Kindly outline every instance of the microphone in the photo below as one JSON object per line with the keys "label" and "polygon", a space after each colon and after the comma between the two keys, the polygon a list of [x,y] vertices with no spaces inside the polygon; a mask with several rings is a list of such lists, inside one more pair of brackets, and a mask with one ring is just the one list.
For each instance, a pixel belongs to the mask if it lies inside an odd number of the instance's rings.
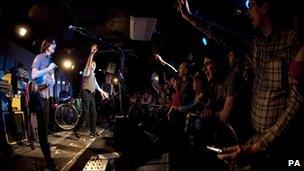
{"label": "microphone", "polygon": [[72,26],[74,25],[69,25],[68,29],[71,30],[84,30],[84,28],[80,27]]}

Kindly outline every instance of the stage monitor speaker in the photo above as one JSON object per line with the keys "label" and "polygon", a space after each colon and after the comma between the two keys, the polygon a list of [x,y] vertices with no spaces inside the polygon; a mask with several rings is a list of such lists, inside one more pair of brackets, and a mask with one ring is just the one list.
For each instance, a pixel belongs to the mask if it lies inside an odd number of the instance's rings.
{"label": "stage monitor speaker", "polygon": [[12,145],[17,143],[26,141],[27,140],[25,127],[24,118],[24,113],[21,111],[17,111],[19,112],[12,112],[14,113],[6,112],[2,112],[2,122],[4,130],[6,137],[7,143],[12,144]]}
{"label": "stage monitor speaker", "polygon": [[155,18],[137,17],[130,16],[130,37],[132,40],[149,41],[151,40],[153,34],[157,21],[157,19]]}

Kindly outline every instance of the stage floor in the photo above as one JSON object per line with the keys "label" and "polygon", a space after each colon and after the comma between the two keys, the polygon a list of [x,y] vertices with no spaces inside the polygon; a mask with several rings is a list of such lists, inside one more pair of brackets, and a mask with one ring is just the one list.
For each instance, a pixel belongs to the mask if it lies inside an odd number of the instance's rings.
{"label": "stage floor", "polygon": [[[112,124],[103,122],[103,124],[98,124],[102,126],[97,128],[97,132],[101,135],[98,137],[90,137],[88,129],[82,128],[79,133],[80,135],[80,139],[76,139],[72,131],[62,131],[50,134],[48,138],[51,145],[51,154],[57,166],[57,170],[64,171],[72,170],[74,171],[83,170],[92,158],[92,156],[99,156],[105,154],[111,154],[115,153],[119,154],[119,159],[108,160],[106,170],[112,170],[111,167],[116,167],[115,170],[118,171],[122,170],[125,171],[143,171],[147,170],[152,171],[168,171],[169,169],[168,163],[169,159],[167,154],[163,153],[157,153],[157,155],[151,153],[152,149],[144,143],[140,139],[135,132],[125,132],[129,127],[121,127],[121,122],[111,123]],[[32,150],[27,141],[22,144],[11,145],[13,153],[5,159],[5,170],[39,171],[43,170],[45,166],[45,162],[40,148],[38,140],[34,144],[36,150]],[[113,137],[113,130],[117,130],[119,126],[122,133],[115,137]],[[114,139],[122,143],[117,143],[126,147],[120,148],[115,149],[114,146],[118,147],[116,143],[114,143]]]}
{"label": "stage floor", "polygon": [[[48,136],[49,142],[51,145],[51,154],[57,166],[57,169],[62,171],[69,170],[75,163],[80,156],[89,148],[98,148],[103,149],[114,150],[110,147],[108,147],[102,139],[102,138],[111,136],[111,131],[103,128],[97,128],[97,132],[99,132],[101,136],[99,137],[91,137],[88,130],[81,129],[80,134],[81,138],[77,140],[72,132],[73,131],[63,131],[51,134]],[[10,170],[22,170],[31,171],[42,170],[45,165],[45,162],[40,147],[38,140],[34,142],[35,149],[33,151],[27,141],[22,144],[17,144],[12,146],[13,152],[7,163]],[[91,147],[92,143],[99,139],[98,147]]]}

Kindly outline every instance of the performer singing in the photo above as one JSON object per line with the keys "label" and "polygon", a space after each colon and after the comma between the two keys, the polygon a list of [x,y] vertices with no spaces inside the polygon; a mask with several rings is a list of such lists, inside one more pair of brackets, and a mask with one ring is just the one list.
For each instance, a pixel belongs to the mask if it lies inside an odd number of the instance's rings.
{"label": "performer singing", "polygon": [[47,169],[53,170],[57,167],[51,157],[51,153],[47,135],[48,135],[49,110],[49,101],[51,90],[55,83],[54,72],[54,68],[58,67],[50,61],[52,57],[51,55],[55,52],[56,44],[55,40],[52,38],[46,38],[43,42],[41,46],[40,54],[36,56],[32,64],[31,71],[31,77],[33,80],[33,89],[30,94],[30,98],[29,105],[31,113],[36,113],[38,124],[38,135],[40,146],[47,164]]}
{"label": "performer singing", "polygon": [[100,92],[102,97],[104,98],[108,98],[108,93],[107,93],[100,88],[95,77],[95,73],[94,72],[96,68],[96,64],[93,60],[93,58],[98,49],[96,44],[95,44],[91,46],[91,52],[87,60],[87,61],[83,74],[82,88],[81,93],[83,108],[83,112],[80,118],[78,123],[75,127],[74,132],[76,138],[79,139],[80,137],[78,133],[80,128],[87,119],[89,115],[90,127],[90,133],[88,133],[92,136],[98,136],[98,134],[96,131],[96,124],[97,114],[95,106],[95,102],[94,93],[96,89]]}

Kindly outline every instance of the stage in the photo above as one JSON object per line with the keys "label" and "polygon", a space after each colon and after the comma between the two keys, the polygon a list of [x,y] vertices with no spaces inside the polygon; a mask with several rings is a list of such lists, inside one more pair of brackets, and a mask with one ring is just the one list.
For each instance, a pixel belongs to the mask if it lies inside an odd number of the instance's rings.
{"label": "stage", "polygon": [[[141,153],[136,152],[136,155],[133,155],[135,148],[125,149],[120,148],[116,149],[114,147],[113,132],[112,130],[116,123],[106,123],[101,127],[97,127],[97,132],[101,135],[98,137],[90,137],[88,129],[84,128],[80,129],[80,139],[76,139],[72,131],[62,131],[50,134],[48,137],[51,148],[51,154],[57,166],[57,170],[65,171],[70,170],[96,170],[93,166],[99,165],[97,170],[102,170],[106,171],[111,170],[133,170],[142,171],[149,170],[154,171],[169,170],[168,161],[168,155],[166,154],[153,155],[141,150],[144,147],[139,147],[136,145]],[[45,163],[39,144],[38,139],[34,143],[35,150],[32,150],[28,142],[21,143],[11,146],[12,150],[11,155],[5,158],[5,166],[6,170],[41,171],[39,170],[44,170]],[[137,139],[130,139],[129,142],[133,143]],[[118,137],[119,140],[124,137]]]}

